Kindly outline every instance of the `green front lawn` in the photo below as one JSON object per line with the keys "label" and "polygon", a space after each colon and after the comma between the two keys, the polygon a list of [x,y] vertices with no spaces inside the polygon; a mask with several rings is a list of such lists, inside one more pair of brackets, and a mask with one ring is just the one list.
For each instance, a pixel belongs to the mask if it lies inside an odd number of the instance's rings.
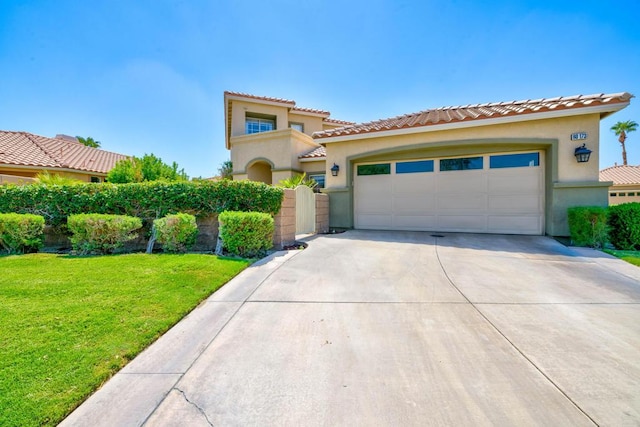
{"label": "green front lawn", "polygon": [[209,255],[154,255],[136,254],[96,257],[74,257],[45,254],[0,257],[0,424],[12,426],[55,425],[111,376],[213,292],[248,265],[249,261],[225,259]]}
{"label": "green front lawn", "polygon": [[628,262],[637,266],[640,266],[640,251],[633,251],[611,250],[604,250],[608,253],[624,260]]}

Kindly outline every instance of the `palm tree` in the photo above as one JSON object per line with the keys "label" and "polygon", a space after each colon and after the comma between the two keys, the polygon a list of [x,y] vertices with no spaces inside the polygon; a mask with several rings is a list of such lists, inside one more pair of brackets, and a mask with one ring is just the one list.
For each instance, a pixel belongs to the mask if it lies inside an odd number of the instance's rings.
{"label": "palm tree", "polygon": [[619,137],[618,139],[622,147],[622,151],[623,165],[627,166],[627,156],[625,146],[625,141],[627,137],[627,133],[632,132],[637,130],[638,125],[635,121],[627,120],[629,121],[619,122],[615,123],[610,129]]}
{"label": "palm tree", "polygon": [[85,137],[77,136],[78,141],[84,145],[90,147],[94,148],[98,148],[101,146],[101,142],[95,140],[91,137],[83,138]]}

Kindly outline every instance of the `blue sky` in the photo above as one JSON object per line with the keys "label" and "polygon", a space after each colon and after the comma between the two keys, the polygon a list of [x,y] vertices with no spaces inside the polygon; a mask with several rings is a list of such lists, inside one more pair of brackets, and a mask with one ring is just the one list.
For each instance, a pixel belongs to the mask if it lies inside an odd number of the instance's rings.
{"label": "blue sky", "polygon": [[[0,130],[21,130],[50,137],[58,133],[93,137],[101,142],[104,149],[130,155],[156,154],[168,163],[175,161],[191,176],[212,176],[229,154],[224,146],[223,91],[229,90],[296,100],[298,106],[330,110],[333,118],[361,122],[443,106],[570,95],[627,91],[640,97],[640,1],[408,1],[396,0],[338,1],[272,0],[268,2],[243,0],[91,0],[0,0]],[[622,160],[618,141],[609,128],[615,121],[640,120],[640,99],[634,98],[630,107],[601,122],[601,168]],[[640,131],[631,134],[627,142],[630,164],[640,164]]]}

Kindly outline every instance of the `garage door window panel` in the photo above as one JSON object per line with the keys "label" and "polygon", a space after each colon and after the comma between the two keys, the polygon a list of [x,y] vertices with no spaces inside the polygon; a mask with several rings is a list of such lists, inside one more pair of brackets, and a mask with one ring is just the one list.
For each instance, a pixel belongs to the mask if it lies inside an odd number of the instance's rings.
{"label": "garage door window panel", "polygon": [[508,168],[535,167],[540,165],[539,157],[539,153],[524,153],[490,156],[490,169]]}
{"label": "garage door window panel", "polygon": [[357,165],[357,175],[360,176],[383,175],[389,175],[391,172],[391,167],[390,163],[386,163],[382,164]]}
{"label": "garage door window panel", "polygon": [[396,174],[406,174],[428,172],[434,172],[434,160],[420,160],[422,161],[398,162],[396,164]]}
{"label": "garage door window panel", "polygon": [[440,162],[440,171],[453,171],[470,170],[474,170],[483,169],[483,157],[469,157],[465,158],[441,159]]}

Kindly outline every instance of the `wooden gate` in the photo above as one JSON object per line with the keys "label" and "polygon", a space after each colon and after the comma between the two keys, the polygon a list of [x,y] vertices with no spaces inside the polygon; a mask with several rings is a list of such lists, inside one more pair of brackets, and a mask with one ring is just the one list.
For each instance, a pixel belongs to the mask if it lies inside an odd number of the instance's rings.
{"label": "wooden gate", "polygon": [[316,217],[315,206],[315,196],[312,189],[306,186],[299,186],[295,188],[296,200],[296,234],[309,234],[315,232],[315,221]]}

